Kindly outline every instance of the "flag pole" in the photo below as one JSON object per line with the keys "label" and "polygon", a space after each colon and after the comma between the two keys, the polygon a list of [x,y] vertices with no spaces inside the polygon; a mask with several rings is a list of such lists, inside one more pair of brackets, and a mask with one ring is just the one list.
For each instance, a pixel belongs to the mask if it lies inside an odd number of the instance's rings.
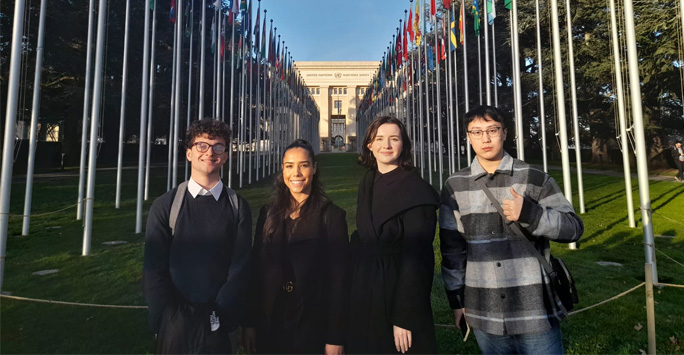
{"label": "flag pole", "polygon": [[144,22],[143,51],[142,77],[141,92],[140,127],[140,132],[138,141],[139,145],[138,164],[137,198],[136,205],[136,221],[135,234],[142,233],[143,213],[144,173],[145,145],[147,126],[147,104],[149,72],[149,67],[148,67],[150,51],[150,12],[147,6],[144,6],[145,11]]}
{"label": "flag pole", "polygon": [[40,97],[41,87],[40,89],[43,57],[44,29],[46,5],[47,0],[41,0],[39,20],[39,28],[36,49],[36,59],[34,79],[34,86],[30,132],[30,138],[26,180],[25,199],[22,232],[22,236],[28,236],[29,232],[32,192],[33,178],[37,140],[37,128],[40,111]]}
{"label": "flag pole", "polygon": [[[103,63],[104,59],[107,6],[107,0],[100,0],[98,11],[98,24],[96,46],[94,77],[94,86],[93,99],[91,107],[91,119],[88,168],[88,174],[84,215],[84,233],[82,255],[86,256],[90,255],[92,233],[96,167],[99,124],[100,108],[102,97]],[[146,17],[150,13],[146,8]]]}
{"label": "flag pole", "polygon": [[567,127],[564,95],[564,89],[562,65],[560,34],[558,7],[558,0],[554,0],[551,4],[551,15],[554,65],[555,87],[556,105],[558,124],[558,129],[563,176],[563,186],[565,198],[572,204],[572,191],[569,159],[568,152],[568,144]]}
{"label": "flag pole", "polygon": [[[191,7],[189,11],[190,32],[189,35],[190,35],[188,73],[188,87],[187,106],[186,129],[186,133],[191,121],[192,81],[193,64],[194,42],[194,7],[195,9],[194,1],[196,0],[191,0]],[[189,176],[189,167],[187,159],[183,159],[184,163],[184,181],[188,180]]]}
{"label": "flag pole", "polygon": [[519,52],[517,8],[517,0],[512,0],[512,9],[510,13],[511,20],[510,24],[512,60],[512,73],[514,97],[514,111],[517,154],[517,158],[525,161],[522,107],[521,85],[520,84],[521,79],[520,74]]}
{"label": "flag pole", "polygon": [[120,200],[122,179],[123,152],[125,136],[125,107],[127,88],[128,76],[128,44],[130,21],[130,0],[126,0],[125,18],[123,55],[122,74],[121,101],[120,109],[119,136],[117,162],[117,174],[115,198],[115,208],[120,209]]}
{"label": "flag pole", "polygon": [[[427,148],[428,171],[428,180],[431,185],[432,183],[432,131],[431,122],[430,105],[431,107],[430,97],[429,93],[431,89],[431,86],[429,82],[429,63],[428,50],[430,50],[427,44],[428,40],[427,31],[427,19],[424,19],[423,24],[423,32],[425,36],[425,40],[423,41],[423,45],[426,55],[425,65],[426,67],[426,73],[425,77],[426,85],[425,95],[426,105],[425,104],[426,112],[427,136],[428,150]],[[423,8],[427,10],[426,0],[423,0]]]}
{"label": "flag pole", "polygon": [[172,165],[173,165],[172,178],[172,187],[178,186],[177,178],[179,143],[179,136],[180,130],[179,126],[181,103],[181,87],[180,83],[182,82],[182,45],[183,41],[182,36],[183,18],[181,15],[183,11],[183,0],[177,1],[176,22],[177,46],[176,49],[177,62],[176,69],[176,82],[174,99],[176,103],[176,108],[174,114],[174,135]]}
{"label": "flag pole", "polygon": [[485,79],[486,89],[485,87],[486,95],[486,104],[491,107],[491,82],[489,48],[489,29],[490,21],[489,19],[490,7],[495,5],[489,1],[491,0],[485,0],[485,13],[483,17],[485,18],[484,25],[485,61]]}
{"label": "flag pole", "polygon": [[421,76],[422,68],[420,61],[422,60],[420,37],[420,28],[421,30],[420,21],[423,16],[419,16],[419,0],[416,0],[416,13],[418,26],[414,26],[414,30],[417,29],[416,38],[416,46],[418,50],[418,54],[417,67],[419,95],[418,97],[419,107],[418,114],[419,112],[419,127],[418,125],[420,142],[420,157],[421,177],[424,178],[425,157],[424,150],[425,145],[424,128],[424,120],[423,103],[424,99],[423,92],[423,84]]}
{"label": "flag pole", "polygon": [[494,106],[498,107],[498,77],[497,73],[496,54],[496,46],[495,27],[495,23],[492,23],[492,46],[493,78],[493,82],[494,90],[493,94],[494,98]]}
{"label": "flag pole", "polygon": [[[231,30],[230,53],[230,64],[231,68],[230,81],[231,79],[230,88],[230,95],[229,118],[229,126],[231,130],[231,140],[228,144],[228,171],[229,169],[228,178],[228,187],[232,189],[233,153],[233,140],[235,139],[234,118],[235,90],[235,82],[234,78],[235,74],[235,67],[237,62],[236,58],[237,56],[235,52],[235,26],[236,14],[233,7],[230,12],[231,20]],[[237,147],[239,147],[239,137],[238,139],[238,143]]]}
{"label": "flag pole", "polygon": [[[478,31],[474,34],[476,34],[478,53],[478,76],[479,98],[479,104],[481,105],[483,104],[482,71],[481,46],[481,37],[479,31],[479,24],[478,27]],[[477,17],[474,16],[474,23],[481,23],[480,18],[480,11],[477,11]],[[477,3],[479,8],[479,0],[473,0],[474,4]]]}
{"label": "flag pole", "polygon": [[[452,48],[453,44],[451,39],[452,33],[451,8],[446,8],[444,13],[445,19],[449,19],[449,28],[448,35],[449,49],[447,53],[445,43],[445,47],[446,58],[445,83],[447,90],[447,95],[448,123],[447,138],[448,150],[447,148],[449,170],[448,171],[448,175],[455,173],[454,164],[454,130],[453,132],[454,117],[453,113],[454,109],[453,84],[452,75]],[[446,33],[442,34],[446,37]]]}
{"label": "flag pole", "polygon": [[[577,102],[575,73],[573,41],[572,34],[572,18],[570,5],[570,1],[566,0],[566,14],[568,38],[568,56],[570,76],[570,86],[572,107],[573,119],[573,126],[575,149],[576,164],[580,214],[585,213],[584,194],[582,171],[581,148],[581,143],[579,130]],[[576,249],[576,243],[570,243],[569,245],[570,249]]]}
{"label": "flag pole", "polygon": [[176,31],[173,31],[174,38],[173,41],[172,54],[172,69],[171,74],[172,78],[171,83],[170,102],[169,131],[167,141],[168,160],[167,161],[167,191],[171,189],[172,174],[173,140],[173,123],[174,113],[176,109],[175,99],[174,101],[175,86],[177,85],[176,76],[177,57],[175,55],[177,43],[177,35]]}
{"label": "flag pole", "polygon": [[637,42],[635,32],[634,13],[632,0],[625,0],[624,3],[626,37],[630,87],[631,95],[632,113],[634,125],[634,132],[636,147],[637,164],[642,222],[644,237],[644,243],[646,264],[651,264],[651,267],[654,283],[658,282],[657,264],[656,264],[653,229],[651,211],[651,202],[649,190],[649,186],[646,147],[646,143],[644,133],[644,127],[641,92],[638,63],[639,59],[636,46]]}
{"label": "flag pole", "polygon": [[541,140],[543,164],[543,168],[544,172],[548,172],[547,156],[546,149],[547,145],[546,138],[546,129],[545,124],[546,120],[545,115],[544,89],[543,84],[543,63],[541,45],[541,26],[540,13],[539,0],[535,0],[536,29],[537,41],[537,53],[538,57],[537,61],[538,69],[538,81],[539,89],[538,87],[539,110],[539,122],[541,134]]}
{"label": "flag pole", "polygon": [[[80,155],[79,174],[79,181],[77,207],[77,214],[76,219],[81,221],[83,212],[83,203],[85,183],[86,167],[87,143],[89,120],[90,119],[88,115],[92,83],[91,84],[92,76],[91,70],[92,64],[93,39],[94,25],[94,0],[90,0],[89,9],[89,17],[87,41],[86,68],[83,110],[82,122],[81,143]],[[21,4],[25,1],[21,0]],[[11,117],[8,114],[7,118]]]}
{"label": "flag pole", "polygon": [[[454,108],[456,120],[452,125],[452,131],[454,125],[456,129],[455,142],[456,155],[457,159],[455,166],[458,170],[461,170],[461,153],[460,128],[459,124],[460,120],[459,118],[458,79],[458,66],[457,59],[456,45],[452,53],[453,65],[452,67],[453,71],[453,75],[454,87],[453,85],[455,107]],[[452,2],[452,13],[454,16],[454,27],[455,25],[455,17],[456,7],[455,2]],[[457,39],[454,40],[458,43]]]}
{"label": "flag pole", "polygon": [[442,127],[441,94],[440,79],[441,75],[440,72],[441,50],[439,50],[438,27],[437,19],[435,15],[434,31],[435,45],[437,54],[436,59],[435,73],[436,79],[436,99],[437,109],[436,113],[437,135],[438,151],[437,155],[439,159],[438,164],[438,177],[440,189],[442,189],[443,179],[443,157],[442,148],[443,144],[442,135]]}
{"label": "flag pole", "polygon": [[[461,0],[461,9],[460,7],[462,22],[463,56],[464,90],[464,104],[465,102],[464,111],[465,113],[469,112],[469,95],[468,76],[467,43],[467,35],[466,37],[467,30],[465,14],[465,1]],[[465,146],[467,154],[467,163],[469,167],[471,163],[471,150],[468,138],[466,134],[466,142]]]}
{"label": "flag pole", "polygon": [[[614,64],[614,70],[616,81],[615,85],[617,92],[618,113],[620,125],[620,138],[617,143],[621,144],[623,167],[623,171],[625,179],[625,189],[629,228],[635,228],[635,222],[633,202],[630,164],[629,153],[629,146],[627,142],[625,98],[622,76],[620,52],[618,37],[615,4],[615,0],[609,0],[610,7],[611,25],[612,44]],[[681,1],[682,5],[684,5],[684,0]]]}
{"label": "flag pole", "polygon": [[151,152],[151,142],[153,134],[153,105],[155,77],[155,51],[156,25],[156,0],[153,5],[152,18],[150,61],[150,64],[148,105],[148,113],[147,117],[148,123],[147,135],[146,156],[144,191],[144,200],[148,200],[149,190],[150,162]]}
{"label": "flag pole", "polygon": [[206,0],[202,0],[201,30],[200,37],[201,37],[199,50],[200,52],[200,62],[199,85],[198,110],[198,119],[204,118],[204,94],[205,86],[204,82],[205,76],[205,60],[206,32]]}

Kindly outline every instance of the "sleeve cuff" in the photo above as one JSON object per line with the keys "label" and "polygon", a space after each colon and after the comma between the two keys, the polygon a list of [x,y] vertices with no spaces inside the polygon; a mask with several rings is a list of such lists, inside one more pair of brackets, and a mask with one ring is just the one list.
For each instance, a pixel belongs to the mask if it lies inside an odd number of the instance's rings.
{"label": "sleeve cuff", "polygon": [[459,309],[464,308],[463,297],[464,292],[464,288],[459,288],[455,290],[446,290],[447,297],[450,305],[451,310],[452,309]]}

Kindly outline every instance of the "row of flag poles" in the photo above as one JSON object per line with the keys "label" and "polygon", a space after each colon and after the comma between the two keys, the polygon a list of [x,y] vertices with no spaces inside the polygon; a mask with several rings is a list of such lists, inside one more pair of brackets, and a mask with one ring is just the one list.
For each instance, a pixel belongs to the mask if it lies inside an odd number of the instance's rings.
{"label": "row of flag poles", "polygon": [[[229,158],[221,173],[228,185],[242,187],[277,171],[284,147],[296,138],[306,139],[319,148],[318,126],[320,117],[319,110],[294,66],[294,59],[273,24],[273,19],[267,21],[267,10],[261,11],[260,0],[217,0],[210,3],[205,0],[170,0],[164,4],[174,31],[169,130],[167,138],[168,155],[167,190],[188,178],[188,167],[183,155],[183,127],[187,128],[192,120],[209,117],[227,122],[234,134],[228,150]],[[130,0],[126,0],[118,154],[115,206],[120,207],[126,113],[126,95],[128,88],[128,49],[130,21],[144,21],[144,25],[138,165],[135,233],[142,233],[143,201],[149,197],[150,171],[150,150],[153,138],[165,134],[154,127],[154,111],[159,105],[154,99],[157,68],[155,57],[157,21],[166,16],[166,11],[160,11],[158,1],[148,0],[143,13],[131,15]],[[90,0],[79,180],[77,218],[84,220],[83,255],[89,255],[91,248],[96,167],[100,130],[105,44],[107,0]],[[9,217],[9,205],[16,124],[17,111],[25,0],[17,0],[15,4],[14,23],[3,156],[0,225],[0,291],[2,286]],[[45,15],[47,0],[42,0],[37,48],[34,100],[22,235],[29,234],[37,120],[40,109],[40,78]],[[179,160],[185,161],[185,177],[178,178]],[[194,17],[199,4],[200,18]],[[253,7],[257,12],[254,20]]]}
{"label": "row of flag poles", "polygon": [[[518,42],[517,0],[498,1],[507,11],[511,53],[496,53],[495,31],[502,30],[496,26],[504,24],[497,9],[497,0],[444,0],[438,5],[432,0],[411,0],[382,58],[382,62],[358,108],[358,129],[362,133],[378,115],[391,115],[404,120],[414,145],[413,158],[422,175],[432,184],[435,175],[441,189],[445,177],[462,168],[461,158],[465,155],[467,165],[472,161],[470,145],[459,119],[477,99],[469,97],[475,89],[480,104],[499,106],[499,88],[506,87],[512,91],[514,129],[509,128],[509,134],[514,133],[517,158],[524,160],[521,78],[520,60],[521,52]],[[538,112],[537,124],[541,137],[543,169],[548,172],[546,132],[547,121],[555,118],[555,134],[560,148],[564,195],[569,201],[573,200],[569,153],[570,140],[567,130],[565,93],[569,91],[573,133],[572,142],[575,147],[579,213],[585,213],[580,142],[575,81],[571,8],[569,0],[565,1],[567,33],[567,63],[570,86],[564,83],[563,60],[561,53],[558,0],[547,0],[544,4],[550,13],[552,43],[543,44],[541,40],[540,0],[534,0],[537,38]],[[639,89],[638,62],[634,48],[634,58],[620,59],[620,48],[613,48],[617,74],[617,98],[620,108],[620,123],[618,140],[622,148],[629,227],[635,227],[629,167],[629,149],[627,132],[633,132],[634,149],[640,174],[639,179],[646,254],[646,262],[653,265],[654,278],[657,279],[650,210],[645,146]],[[544,88],[543,80],[542,49],[545,45],[553,48],[554,88]],[[621,93],[622,87],[619,75],[623,61],[630,66],[631,97]],[[511,78],[499,76],[497,57],[511,55]],[[544,91],[553,91],[555,98],[555,117],[547,118],[544,109]],[[611,1],[613,47],[619,46],[614,0]],[[625,99],[630,99],[635,108],[632,112],[632,126],[627,127],[624,104]],[[630,0],[624,0],[625,18],[633,19]],[[477,48],[477,65],[469,64],[469,52]],[[624,36],[634,32],[633,24],[626,20]],[[482,37],[484,37],[484,60],[482,60]],[[467,80],[477,77],[475,86]],[[474,35],[468,36],[470,24]],[[476,47],[467,41],[474,38]],[[574,242],[569,248],[576,249]],[[468,72],[478,70],[476,75]]]}

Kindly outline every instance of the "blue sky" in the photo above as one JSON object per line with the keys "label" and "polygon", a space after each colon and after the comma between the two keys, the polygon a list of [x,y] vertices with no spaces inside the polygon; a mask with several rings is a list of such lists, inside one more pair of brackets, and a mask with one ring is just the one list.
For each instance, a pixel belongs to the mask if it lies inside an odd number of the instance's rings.
{"label": "blue sky", "polygon": [[[404,9],[408,10],[410,4],[408,0],[261,0],[263,18],[263,9],[267,9],[267,17],[274,20],[273,23],[295,61],[381,61],[383,53],[396,32],[400,18],[404,21]],[[255,1],[252,7],[259,3]]]}

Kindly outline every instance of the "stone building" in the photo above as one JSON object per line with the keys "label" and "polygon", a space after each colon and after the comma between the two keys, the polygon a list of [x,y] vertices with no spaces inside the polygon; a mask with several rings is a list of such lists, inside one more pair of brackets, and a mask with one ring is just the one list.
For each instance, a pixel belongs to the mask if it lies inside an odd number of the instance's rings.
{"label": "stone building", "polygon": [[381,63],[377,61],[296,61],[294,65],[304,81],[320,110],[319,130],[321,146],[321,151],[357,151],[357,134],[356,109],[361,99],[370,85],[373,77]]}

